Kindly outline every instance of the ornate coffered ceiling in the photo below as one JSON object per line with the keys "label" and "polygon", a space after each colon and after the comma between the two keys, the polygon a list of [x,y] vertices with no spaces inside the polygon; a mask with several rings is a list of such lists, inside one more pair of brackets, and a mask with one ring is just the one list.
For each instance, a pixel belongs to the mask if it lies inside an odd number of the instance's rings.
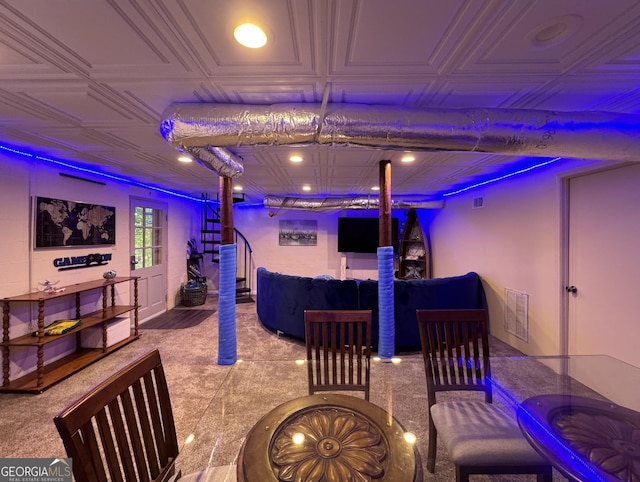
{"label": "ornate coffered ceiling", "polygon": [[[160,136],[159,123],[164,109],[173,102],[253,104],[300,103],[331,103],[381,104],[424,109],[490,108],[571,111],[603,111],[638,114],[640,108],[640,5],[635,1],[526,0],[444,1],[393,0],[0,0],[0,143],[195,196],[205,191],[216,197],[219,176],[198,164],[177,163],[177,151]],[[243,146],[229,149],[244,160],[244,173],[233,182],[242,186],[249,199],[260,201],[266,195],[293,196],[336,196],[369,194],[378,181],[378,164],[383,158],[392,160],[392,193],[431,195],[498,174],[527,161],[518,156],[462,152],[416,152],[413,164],[399,163],[403,151],[331,146]],[[260,51],[243,48],[233,40],[233,27],[249,18],[265,26],[270,40]],[[304,158],[303,163],[292,164],[288,158],[296,152]],[[301,191],[304,184],[311,186],[311,191]]]}

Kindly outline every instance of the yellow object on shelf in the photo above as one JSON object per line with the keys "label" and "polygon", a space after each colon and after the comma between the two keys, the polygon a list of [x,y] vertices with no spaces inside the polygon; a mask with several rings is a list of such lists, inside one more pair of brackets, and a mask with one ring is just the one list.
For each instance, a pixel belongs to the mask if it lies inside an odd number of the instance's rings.
{"label": "yellow object on shelf", "polygon": [[[81,319],[63,319],[61,320],[57,320],[48,325],[44,329],[44,336],[56,335],[60,335],[66,333],[81,324]],[[37,336],[38,333],[37,330],[32,332],[32,336]]]}

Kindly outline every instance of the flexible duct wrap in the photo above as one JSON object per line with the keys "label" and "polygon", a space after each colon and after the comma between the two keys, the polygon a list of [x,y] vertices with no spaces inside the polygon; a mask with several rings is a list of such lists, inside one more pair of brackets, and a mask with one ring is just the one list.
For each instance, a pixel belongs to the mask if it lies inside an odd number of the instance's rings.
{"label": "flexible duct wrap", "polygon": [[602,112],[562,112],[516,109],[410,109],[384,105],[328,104],[322,117],[321,104],[285,104],[263,105],[221,104],[172,104],[164,111],[160,129],[163,137],[175,147],[182,149],[190,147],[228,147],[248,145],[280,145],[315,144],[353,146],[387,149],[490,152],[501,154],[549,157],[557,156],[609,160],[637,160],[640,155],[640,120],[637,115]]}

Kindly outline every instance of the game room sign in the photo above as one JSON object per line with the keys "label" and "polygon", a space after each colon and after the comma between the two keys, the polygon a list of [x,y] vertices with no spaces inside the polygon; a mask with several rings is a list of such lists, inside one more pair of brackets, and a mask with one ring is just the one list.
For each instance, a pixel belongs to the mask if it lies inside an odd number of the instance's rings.
{"label": "game room sign", "polygon": [[57,258],[53,259],[53,264],[59,271],[83,268],[94,266],[102,266],[112,259],[112,254],[108,253],[102,254],[98,253],[88,254],[89,255]]}

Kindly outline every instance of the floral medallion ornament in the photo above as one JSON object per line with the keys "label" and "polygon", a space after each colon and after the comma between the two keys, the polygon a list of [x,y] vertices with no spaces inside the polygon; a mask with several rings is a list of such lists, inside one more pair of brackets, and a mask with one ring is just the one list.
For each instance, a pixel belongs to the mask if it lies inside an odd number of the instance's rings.
{"label": "floral medallion ornament", "polygon": [[574,450],[608,473],[615,475],[619,480],[640,482],[640,428],[634,421],[620,418],[606,414],[595,414],[587,411],[583,412],[574,410],[568,413],[562,413],[554,418],[554,425],[559,434],[571,445]]}
{"label": "floral medallion ornament", "polygon": [[381,435],[367,419],[352,412],[333,408],[326,408],[300,414],[283,424],[275,435],[271,453],[273,468],[280,481],[285,482],[303,481],[308,482],[369,482],[383,477],[385,469],[381,462],[387,457],[387,448]]}

